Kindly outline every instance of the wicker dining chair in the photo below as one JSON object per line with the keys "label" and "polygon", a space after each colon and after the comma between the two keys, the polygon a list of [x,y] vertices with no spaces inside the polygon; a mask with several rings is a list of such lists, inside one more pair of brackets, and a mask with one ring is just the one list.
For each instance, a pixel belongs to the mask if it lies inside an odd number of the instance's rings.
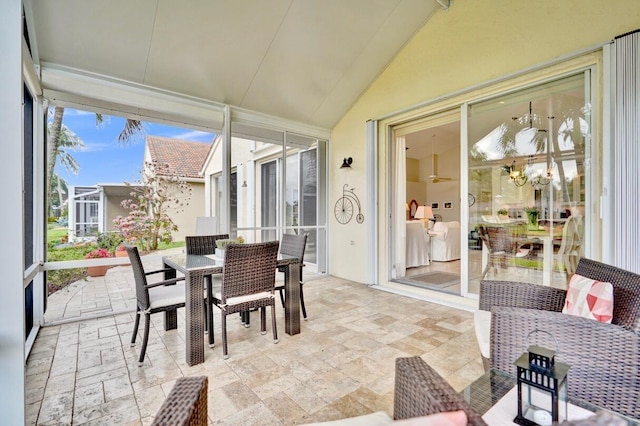
{"label": "wicker dining chair", "polygon": [[154,417],[152,426],[208,426],[208,404],[207,400],[208,380],[207,376],[197,376],[195,377],[182,377],[177,379],[171,391]]}
{"label": "wicker dining chair", "polygon": [[[185,238],[187,254],[206,255],[214,254],[216,247],[216,241],[222,239],[229,239],[229,234],[218,234],[216,235],[209,235],[187,236]],[[206,328],[208,333],[209,346],[213,348],[214,342],[214,333],[212,332],[214,323],[210,305],[209,303],[205,303],[205,316],[207,320]],[[207,275],[204,277],[206,288],[207,300],[212,300],[212,296],[215,291],[219,290],[220,284],[220,280],[214,280],[212,275]]]}
{"label": "wicker dining chair", "polygon": [[[133,272],[136,287],[137,309],[133,332],[131,340],[131,346],[135,345],[141,315],[145,314],[145,327],[142,346],[139,357],[139,366],[143,365],[145,355],[148,341],[150,325],[150,315],[154,313],[172,311],[185,306],[185,287],[184,282],[184,277],[181,277],[165,280],[151,284],[146,281],[148,276],[160,273],[164,273],[167,269],[156,270],[149,272],[145,272],[137,247],[125,246],[126,250],[129,257]],[[176,328],[178,324],[167,324],[167,328]],[[175,316],[171,316],[168,318],[175,318]]]}
{"label": "wicker dining chair", "polygon": [[247,312],[253,309],[259,308],[261,312],[261,333],[266,335],[266,307],[271,306],[272,322],[272,327],[274,343],[278,343],[275,308],[275,273],[279,244],[278,240],[263,243],[245,244],[234,244],[227,246],[222,277],[221,290],[213,294],[212,303],[221,310],[223,349],[224,358],[228,359],[228,351],[226,317],[230,314]]}
{"label": "wicker dining chair", "polygon": [[[304,320],[307,320],[307,316],[303,293],[303,284],[304,286],[303,277],[304,257],[306,245],[307,234],[300,235],[290,234],[283,234],[280,246],[280,253],[286,255],[294,256],[300,259],[300,275],[299,279],[300,293],[300,302]],[[279,293],[282,305],[284,308],[285,300],[284,296],[285,282],[276,286],[276,289]],[[277,268],[281,272],[286,272],[286,266]]]}

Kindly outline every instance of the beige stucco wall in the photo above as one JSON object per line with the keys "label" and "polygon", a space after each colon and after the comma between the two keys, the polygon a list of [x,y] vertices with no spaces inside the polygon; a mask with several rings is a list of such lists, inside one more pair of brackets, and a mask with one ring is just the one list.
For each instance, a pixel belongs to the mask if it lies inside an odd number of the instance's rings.
{"label": "beige stucco wall", "polygon": [[106,204],[103,210],[106,215],[105,222],[105,226],[107,231],[113,231],[114,227],[113,220],[119,216],[126,216],[129,212],[129,210],[124,208],[120,205],[122,201],[130,197],[108,196],[106,199]]}
{"label": "beige stucco wall", "polygon": [[[611,41],[615,36],[640,28],[640,5],[637,0],[540,0],[533,2],[506,0],[479,1],[475,0],[454,0],[449,11],[438,11],[415,36],[335,127],[331,134],[330,182],[329,203],[331,208],[341,193],[342,185],[347,182],[356,189],[362,203],[367,203],[366,182],[365,122],[428,101],[555,60]],[[329,220],[330,228],[330,256],[331,274],[360,282],[366,282],[368,240],[365,224],[358,224],[353,221],[346,225],[339,225],[331,215]],[[380,200],[378,212],[365,211],[365,222],[375,214],[380,216],[378,258],[380,282],[386,281],[388,236],[386,184],[389,179],[386,152],[387,146],[380,148],[379,175]],[[338,169],[343,157],[353,156],[354,161],[351,170]],[[378,129],[382,135],[386,129]]]}
{"label": "beige stucco wall", "polygon": [[178,227],[178,232],[173,233],[172,237],[174,241],[184,241],[186,235],[194,235],[196,227],[196,218],[199,216],[205,216],[205,186],[203,182],[189,182],[192,190],[191,197],[188,205],[180,213],[171,213],[171,216],[174,222]]}

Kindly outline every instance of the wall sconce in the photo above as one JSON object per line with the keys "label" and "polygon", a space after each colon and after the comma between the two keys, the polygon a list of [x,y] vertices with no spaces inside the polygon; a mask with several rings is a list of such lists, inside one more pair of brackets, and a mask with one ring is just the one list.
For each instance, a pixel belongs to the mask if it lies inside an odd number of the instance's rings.
{"label": "wall sconce", "polygon": [[351,168],[351,165],[353,161],[352,157],[347,157],[349,158],[344,158],[343,161],[342,165],[340,166],[341,170],[343,168]]}
{"label": "wall sconce", "polygon": [[245,188],[247,187],[247,183],[246,180],[244,180],[241,186],[241,187]]}
{"label": "wall sconce", "polygon": [[521,170],[516,169],[516,164],[514,159],[509,170],[509,178],[515,186],[520,187],[526,183],[528,179],[524,172],[524,167],[520,169]]}

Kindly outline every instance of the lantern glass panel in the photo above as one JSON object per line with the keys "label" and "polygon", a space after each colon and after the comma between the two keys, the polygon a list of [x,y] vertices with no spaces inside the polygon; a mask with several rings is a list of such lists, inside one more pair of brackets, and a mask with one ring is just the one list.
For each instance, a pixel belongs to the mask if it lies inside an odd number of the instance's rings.
{"label": "lantern glass panel", "polygon": [[[551,425],[553,420],[553,392],[541,389],[523,382],[522,381],[521,386],[522,397],[521,402],[521,412],[524,419],[528,420],[534,424],[543,425]],[[567,393],[566,380],[559,389],[558,395],[558,422],[561,423],[567,419]]]}

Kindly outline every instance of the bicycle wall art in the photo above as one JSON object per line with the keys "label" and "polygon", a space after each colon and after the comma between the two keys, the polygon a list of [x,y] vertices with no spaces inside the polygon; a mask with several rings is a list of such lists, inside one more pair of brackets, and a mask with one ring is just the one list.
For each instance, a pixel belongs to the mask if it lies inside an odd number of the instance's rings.
{"label": "bicycle wall art", "polygon": [[343,192],[342,197],[339,198],[335,204],[334,213],[336,220],[341,224],[346,224],[350,222],[354,213],[354,202],[357,207],[356,222],[360,224],[364,222],[364,216],[361,209],[361,204],[358,197],[355,195],[354,188],[349,188],[347,183],[343,187]]}

